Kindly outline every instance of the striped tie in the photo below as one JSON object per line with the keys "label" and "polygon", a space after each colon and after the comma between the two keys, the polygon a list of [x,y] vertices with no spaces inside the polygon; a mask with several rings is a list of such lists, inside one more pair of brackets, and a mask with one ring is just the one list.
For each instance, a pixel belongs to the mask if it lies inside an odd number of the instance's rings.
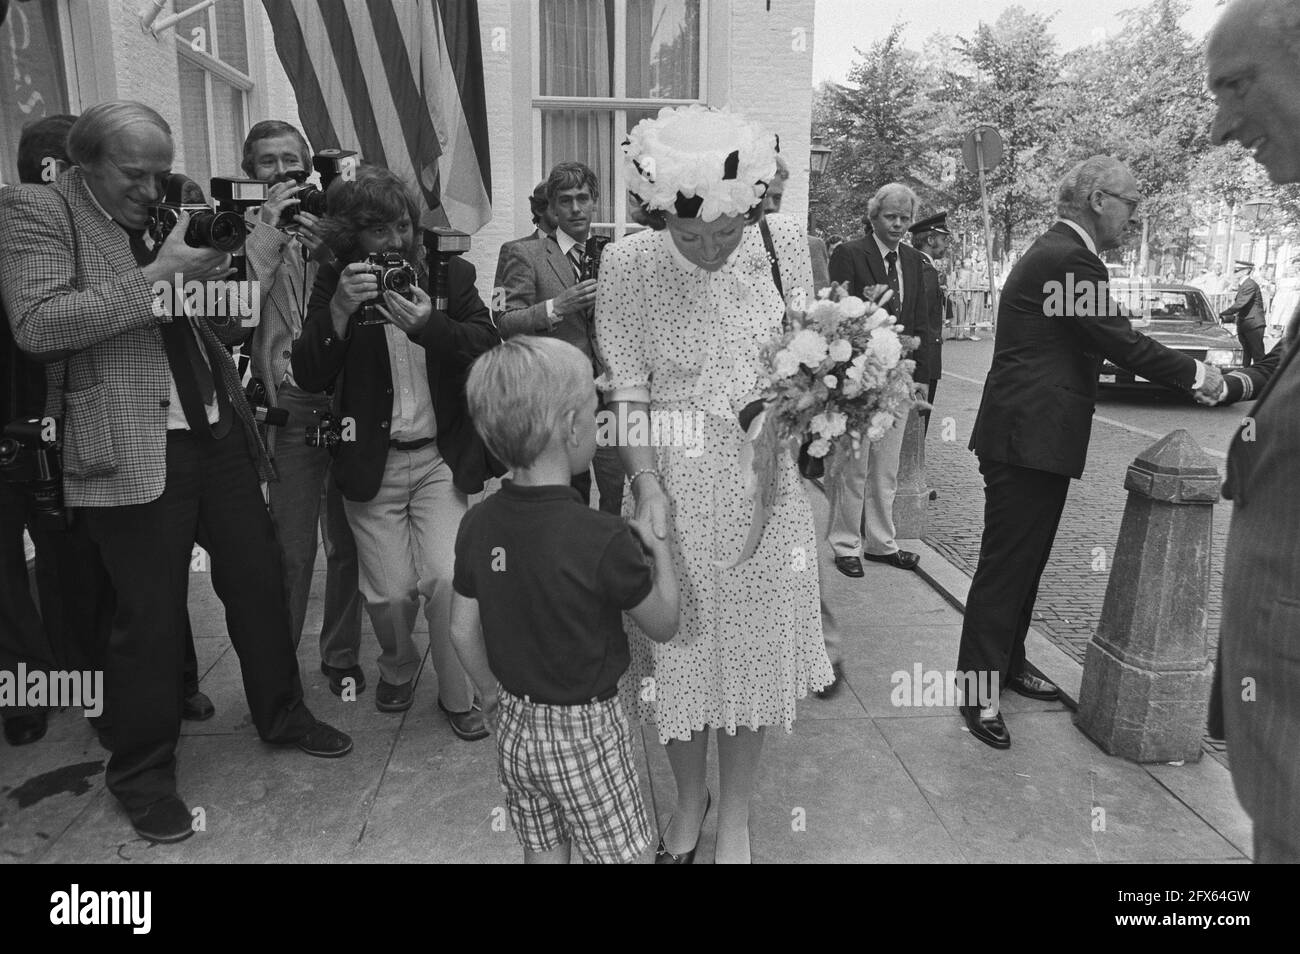
{"label": "striped tie", "polygon": [[584,258],[583,250],[581,245],[575,244],[570,249],[567,255],[574,270],[575,276],[575,280],[581,280],[583,270]]}

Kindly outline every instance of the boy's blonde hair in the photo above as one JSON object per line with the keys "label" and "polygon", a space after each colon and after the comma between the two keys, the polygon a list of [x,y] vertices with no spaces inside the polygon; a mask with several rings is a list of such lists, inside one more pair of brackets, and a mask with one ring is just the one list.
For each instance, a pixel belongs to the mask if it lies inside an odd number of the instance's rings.
{"label": "boy's blonde hair", "polygon": [[510,468],[529,467],[543,451],[556,428],[569,411],[581,411],[594,389],[591,361],[570,343],[550,337],[518,336],[481,355],[472,366],[466,385],[467,406],[476,430],[494,456]]}

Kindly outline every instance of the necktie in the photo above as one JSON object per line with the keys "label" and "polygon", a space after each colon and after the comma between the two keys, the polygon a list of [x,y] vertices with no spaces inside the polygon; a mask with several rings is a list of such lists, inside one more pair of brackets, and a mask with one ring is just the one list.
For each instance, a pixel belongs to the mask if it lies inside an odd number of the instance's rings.
{"label": "necktie", "polygon": [[[170,322],[162,323],[159,327],[168,361],[187,422],[194,433],[205,435],[211,433],[207,418],[206,406],[214,400],[216,393],[214,378],[185,315],[176,315]],[[154,257],[145,244],[142,230],[126,229],[130,246],[137,264],[143,267]],[[222,432],[229,427],[228,422],[220,422],[217,429]]]}
{"label": "necktie", "polygon": [[898,254],[895,249],[886,254],[887,268],[887,283],[893,294],[886,307],[888,312],[893,315],[898,315],[901,307],[899,279],[897,265]]}
{"label": "necktie", "polygon": [[567,255],[574,270],[575,276],[575,280],[581,280],[584,258],[583,248],[579,245],[575,244],[570,249]]}

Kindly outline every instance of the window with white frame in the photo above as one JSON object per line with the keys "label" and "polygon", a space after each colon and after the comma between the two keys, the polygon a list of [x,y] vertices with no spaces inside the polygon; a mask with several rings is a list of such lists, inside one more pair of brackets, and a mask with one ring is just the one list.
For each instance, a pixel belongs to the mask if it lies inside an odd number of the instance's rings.
{"label": "window with white frame", "polygon": [[208,191],[210,177],[214,175],[241,176],[242,142],[248,128],[248,98],[254,84],[249,72],[247,24],[244,0],[219,0],[213,6],[178,25],[176,38],[181,114],[181,134],[185,157],[184,173]]}
{"label": "window with white frame", "polygon": [[705,101],[706,38],[700,24],[706,21],[708,0],[543,0],[534,7],[533,137],[535,164],[539,180],[559,161],[581,161],[594,170],[600,181],[600,198],[593,222],[595,230],[619,237],[638,226],[628,223],[627,186],[619,148],[633,125],[664,107]]}

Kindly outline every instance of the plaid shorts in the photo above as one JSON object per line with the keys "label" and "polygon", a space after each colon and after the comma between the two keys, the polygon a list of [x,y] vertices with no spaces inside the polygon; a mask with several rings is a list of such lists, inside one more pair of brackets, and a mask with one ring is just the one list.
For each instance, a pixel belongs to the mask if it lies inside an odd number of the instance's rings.
{"label": "plaid shorts", "polygon": [[500,781],[505,792],[511,820],[521,844],[530,851],[545,852],[571,841],[589,863],[627,863],[635,860],[650,844],[649,826],[632,757],[629,729],[617,695],[606,701],[574,706],[553,706],[530,702],[501,689],[497,741]]}

